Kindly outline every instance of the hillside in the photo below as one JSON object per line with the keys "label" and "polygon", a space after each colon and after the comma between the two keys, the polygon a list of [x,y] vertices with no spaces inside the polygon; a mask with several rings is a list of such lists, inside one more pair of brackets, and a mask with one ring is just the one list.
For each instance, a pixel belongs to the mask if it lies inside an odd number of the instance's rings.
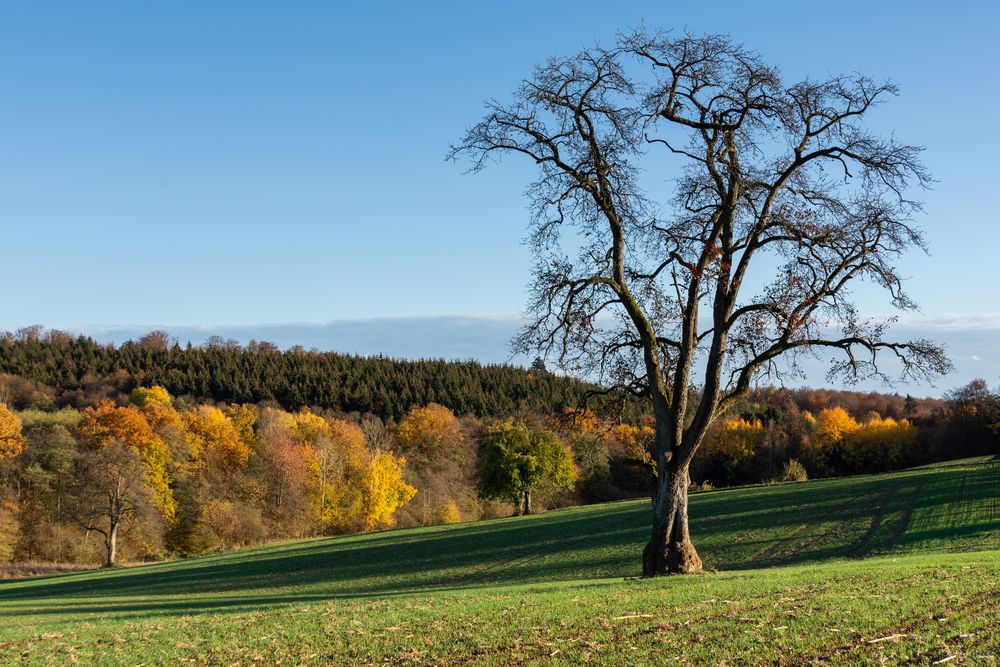
{"label": "hillside", "polygon": [[718,491],[694,495],[691,504],[693,535],[711,574],[649,581],[632,579],[646,531],[647,501],[622,502],[556,511],[538,516],[297,542],[195,559],[125,569],[0,582],[0,662],[59,663],[75,660],[110,664],[191,660],[207,664],[383,662],[396,664],[474,661],[491,664],[586,661],[659,662],[675,655],[691,662],[725,660],[750,648],[759,663],[853,662],[911,658],[922,664],[953,655],[975,660],[1000,653],[1000,459],[984,457],[882,475]]}

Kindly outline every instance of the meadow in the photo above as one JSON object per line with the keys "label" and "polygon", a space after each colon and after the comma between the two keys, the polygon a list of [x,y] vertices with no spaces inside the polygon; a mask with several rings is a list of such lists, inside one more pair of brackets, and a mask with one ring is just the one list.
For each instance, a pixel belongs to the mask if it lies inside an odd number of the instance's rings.
{"label": "meadow", "polygon": [[565,509],[534,516],[294,542],[151,565],[0,582],[0,664],[578,664],[998,664],[1000,660],[1000,457],[981,457],[885,474],[695,493],[690,503],[693,537],[707,568],[705,575],[636,579],[650,513],[648,501],[631,501]]}

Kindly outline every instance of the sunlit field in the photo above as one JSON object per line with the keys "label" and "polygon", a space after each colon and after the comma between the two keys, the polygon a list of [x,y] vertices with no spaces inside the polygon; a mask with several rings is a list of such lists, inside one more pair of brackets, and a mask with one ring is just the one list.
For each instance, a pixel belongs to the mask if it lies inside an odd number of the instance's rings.
{"label": "sunlit field", "polygon": [[1000,460],[987,458],[958,461],[891,474],[706,492],[691,497],[692,527],[707,573],[647,580],[636,578],[649,515],[648,501],[622,502],[554,511],[537,516],[298,542],[155,565],[0,582],[0,661],[4,664],[138,663],[253,664],[440,664],[636,663],[846,664],[892,662],[972,664],[997,664],[1000,650]]}

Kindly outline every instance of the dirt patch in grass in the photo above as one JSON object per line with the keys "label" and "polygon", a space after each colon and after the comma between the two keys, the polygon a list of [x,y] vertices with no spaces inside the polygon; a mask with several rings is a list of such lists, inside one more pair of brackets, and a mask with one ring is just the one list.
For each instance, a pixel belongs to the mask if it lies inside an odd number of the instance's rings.
{"label": "dirt patch in grass", "polygon": [[98,569],[95,565],[59,563],[0,563],[0,580],[7,579],[14,579],[42,575],[63,573],[84,571]]}

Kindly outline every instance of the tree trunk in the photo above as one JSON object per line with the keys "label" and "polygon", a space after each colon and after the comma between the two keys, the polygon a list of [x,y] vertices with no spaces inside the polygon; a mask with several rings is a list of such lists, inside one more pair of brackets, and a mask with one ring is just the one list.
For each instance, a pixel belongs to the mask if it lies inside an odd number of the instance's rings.
{"label": "tree trunk", "polygon": [[118,523],[112,521],[106,540],[107,554],[105,566],[109,568],[114,567],[116,563],[116,555],[117,541]]}
{"label": "tree trunk", "polygon": [[691,541],[688,526],[688,497],[689,475],[688,464],[677,466],[671,461],[666,468],[666,473],[657,480],[654,502],[654,514],[651,538],[643,553],[643,576],[650,577],[668,574],[687,574],[701,572],[702,563]]}
{"label": "tree trunk", "polygon": [[522,514],[527,515],[531,514],[531,502],[530,491],[525,491],[523,497],[523,509]]}

